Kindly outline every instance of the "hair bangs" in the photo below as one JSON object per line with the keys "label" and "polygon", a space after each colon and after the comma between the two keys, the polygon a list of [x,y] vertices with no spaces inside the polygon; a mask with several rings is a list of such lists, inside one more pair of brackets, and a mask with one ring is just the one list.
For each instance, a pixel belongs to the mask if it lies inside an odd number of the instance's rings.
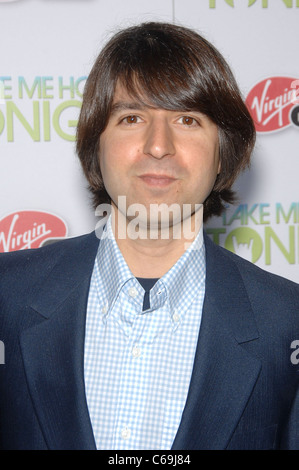
{"label": "hair bangs", "polygon": [[198,67],[193,58],[187,55],[182,55],[180,48],[176,47],[176,44],[168,44],[160,43],[150,37],[143,45],[133,44],[129,45],[126,56],[122,55],[122,60],[118,62],[114,75],[119,83],[123,86],[131,97],[144,104],[170,110],[192,110],[201,111],[206,100],[204,86],[201,79],[198,75]]}

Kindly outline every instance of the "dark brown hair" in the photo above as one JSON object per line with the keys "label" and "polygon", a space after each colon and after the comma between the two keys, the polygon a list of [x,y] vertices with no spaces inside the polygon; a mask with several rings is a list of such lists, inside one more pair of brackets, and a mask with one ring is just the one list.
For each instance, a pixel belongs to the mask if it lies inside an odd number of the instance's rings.
{"label": "dark brown hair", "polygon": [[85,85],[82,106],[77,129],[77,152],[94,198],[94,206],[103,203],[110,203],[110,198],[104,187],[99,164],[99,139],[109,120],[116,84],[121,83],[127,90],[129,94],[141,101],[145,98],[154,106],[170,110],[200,111],[209,117],[218,127],[221,171],[216,180],[212,191],[204,203],[204,220],[213,215],[220,215],[224,208],[226,202],[232,203],[235,195],[231,188],[239,173],[249,165],[250,157],[255,141],[255,130],[253,122],[241,96],[238,86],[228,65],[220,53],[209,42],[194,31],[184,27],[166,23],[152,22],[127,28],[114,35],[98,56]]}

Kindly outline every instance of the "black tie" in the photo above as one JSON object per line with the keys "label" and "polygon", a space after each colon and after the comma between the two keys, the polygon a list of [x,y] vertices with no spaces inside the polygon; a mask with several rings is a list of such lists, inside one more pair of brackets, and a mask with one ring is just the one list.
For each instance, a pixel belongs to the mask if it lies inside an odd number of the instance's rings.
{"label": "black tie", "polygon": [[138,281],[141,285],[145,291],[144,299],[143,304],[143,311],[148,310],[150,307],[150,300],[149,293],[151,289],[155,284],[158,280],[158,278],[137,278]]}

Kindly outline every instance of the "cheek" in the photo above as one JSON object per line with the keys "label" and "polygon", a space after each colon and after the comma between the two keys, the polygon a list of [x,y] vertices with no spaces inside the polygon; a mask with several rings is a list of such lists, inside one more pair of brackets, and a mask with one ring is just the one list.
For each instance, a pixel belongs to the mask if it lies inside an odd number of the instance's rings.
{"label": "cheek", "polygon": [[218,153],[218,146],[209,143],[200,147],[200,151],[197,151],[189,165],[189,173],[190,177],[193,182],[193,187],[197,188],[197,191],[205,195],[211,191],[215,183],[215,181],[220,170],[220,165]]}
{"label": "cheek", "polygon": [[207,141],[198,143],[192,146],[189,151],[189,155],[192,155],[192,158],[189,158],[188,164],[189,172],[194,173],[207,175],[208,174],[218,173],[219,169],[219,157],[218,146],[212,142]]}
{"label": "cheek", "polygon": [[113,176],[113,174],[117,172],[118,165],[117,163],[118,157],[118,153],[115,145],[111,145],[107,139],[103,139],[103,141],[100,141],[99,160],[100,167],[103,178],[109,178]]}
{"label": "cheek", "polygon": [[[105,140],[100,142],[100,147],[98,156],[99,160],[99,164],[104,185],[110,197],[112,197],[111,190],[115,185],[114,181],[113,183],[115,172],[115,165],[113,157],[114,153],[111,148],[107,145]],[[114,172],[113,170],[114,167]]]}
{"label": "cheek", "polygon": [[113,143],[107,139],[103,139],[100,143],[99,159],[99,163],[104,186],[110,197],[116,204],[117,200],[117,196],[128,193],[130,169],[130,159],[128,156],[130,152],[127,146],[120,144],[114,140]]}
{"label": "cheek", "polygon": [[135,157],[138,152],[136,149],[136,145],[134,146],[128,139],[118,138],[114,137],[112,140],[107,138],[100,142],[99,158],[101,171],[112,171],[115,173],[122,172],[125,168],[130,166],[134,161]]}

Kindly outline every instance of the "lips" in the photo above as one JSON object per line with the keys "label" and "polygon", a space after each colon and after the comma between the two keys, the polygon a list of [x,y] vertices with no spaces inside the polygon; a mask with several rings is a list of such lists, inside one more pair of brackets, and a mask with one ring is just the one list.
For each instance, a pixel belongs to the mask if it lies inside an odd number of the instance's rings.
{"label": "lips", "polygon": [[153,186],[164,187],[169,185],[176,181],[176,178],[174,178],[168,175],[162,174],[145,174],[138,177],[145,183],[150,186]]}

